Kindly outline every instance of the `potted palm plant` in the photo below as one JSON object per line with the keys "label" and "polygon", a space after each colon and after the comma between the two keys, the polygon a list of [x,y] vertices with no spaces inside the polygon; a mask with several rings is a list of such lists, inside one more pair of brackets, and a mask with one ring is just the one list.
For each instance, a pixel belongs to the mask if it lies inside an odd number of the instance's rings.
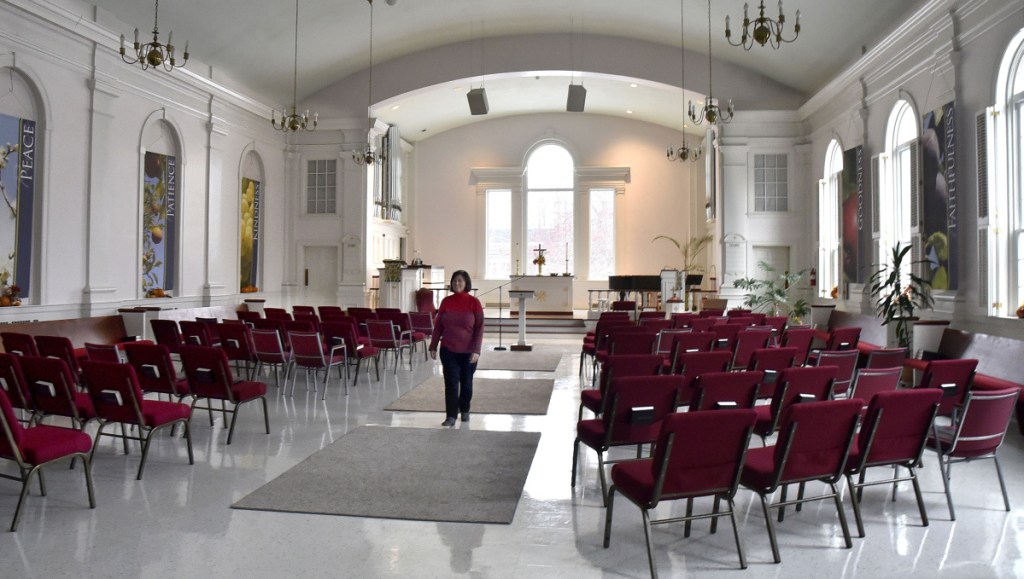
{"label": "potted palm plant", "polygon": [[704,272],[704,267],[696,263],[696,259],[700,254],[713,239],[713,235],[709,234],[702,236],[693,236],[684,244],[669,236],[659,235],[652,239],[652,243],[660,239],[665,239],[674,245],[679,252],[682,259],[682,268],[676,271],[675,284],[672,289],[673,293],[673,300],[679,301],[679,292],[683,293],[683,299],[686,311],[690,310],[689,295],[684,286],[684,275]]}
{"label": "potted palm plant", "polygon": [[784,313],[797,323],[802,322],[802,318],[810,313],[809,303],[803,298],[791,301],[790,291],[802,278],[806,271],[805,269],[795,273],[785,272],[780,274],[772,267],[764,261],[759,261],[756,267],[765,273],[764,278],[741,278],[734,281],[734,286],[748,292],[743,304],[753,311],[762,311],[773,316],[778,316]]}
{"label": "potted palm plant", "polygon": [[934,304],[929,281],[913,273],[913,265],[920,262],[908,262],[907,258],[912,246],[897,243],[892,249],[892,258],[890,263],[876,264],[877,269],[870,279],[872,296],[875,300],[876,314],[881,318],[883,326],[891,326],[894,346],[905,347],[912,352],[912,322],[916,319],[915,312],[922,309],[930,309]]}

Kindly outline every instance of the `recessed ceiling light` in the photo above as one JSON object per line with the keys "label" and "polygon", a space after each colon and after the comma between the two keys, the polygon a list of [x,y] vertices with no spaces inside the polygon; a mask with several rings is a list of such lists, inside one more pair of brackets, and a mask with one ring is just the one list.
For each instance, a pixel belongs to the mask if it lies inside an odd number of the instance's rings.
{"label": "recessed ceiling light", "polygon": [[636,83],[630,83],[630,88],[637,88],[638,86],[638,84]]}
{"label": "recessed ceiling light", "polygon": [[633,114],[633,110],[625,110],[626,114]]}
{"label": "recessed ceiling light", "polygon": [[390,109],[393,110],[397,110],[399,109],[401,105],[395,105]]}

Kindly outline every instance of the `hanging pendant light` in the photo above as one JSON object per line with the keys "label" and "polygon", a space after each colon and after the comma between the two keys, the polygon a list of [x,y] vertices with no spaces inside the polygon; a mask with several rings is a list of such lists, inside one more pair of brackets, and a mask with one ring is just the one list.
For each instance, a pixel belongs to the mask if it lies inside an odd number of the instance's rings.
{"label": "hanging pendant light", "polygon": [[691,100],[688,113],[690,120],[697,125],[701,125],[705,121],[710,125],[714,125],[720,123],[727,123],[731,122],[734,112],[733,104],[731,99],[727,101],[728,105],[725,109],[721,109],[716,99],[714,99],[712,91],[712,65],[711,42],[712,38],[711,21],[711,1],[708,0],[708,20],[709,32],[708,49],[709,71],[709,89],[703,105],[698,113],[695,106]]}
{"label": "hanging pendant light", "polygon": [[295,19],[295,35],[293,81],[293,97],[290,109],[281,110],[281,118],[277,120],[276,111],[272,111],[271,122],[275,129],[287,132],[295,132],[302,130],[309,132],[315,130],[318,122],[318,114],[315,112],[311,120],[307,109],[303,114],[299,114],[297,108],[297,63],[299,8],[296,0]]}
{"label": "hanging pendant light", "polygon": [[701,146],[691,149],[687,146],[686,129],[686,120],[687,116],[685,113],[686,108],[685,89],[685,53],[684,36],[685,32],[684,19],[685,10],[683,0],[680,1],[681,75],[681,96],[684,112],[682,136],[682,144],[679,148],[671,144],[667,149],[666,156],[669,161],[678,161],[682,162],[691,161],[696,161],[701,157],[703,150]]}
{"label": "hanging pendant light", "polygon": [[383,151],[375,151],[369,137],[369,133],[373,128],[374,121],[369,112],[372,105],[373,71],[373,0],[367,0],[370,6],[369,45],[368,91],[367,108],[368,129],[367,130],[368,137],[367,142],[361,149],[354,152],[352,156],[354,162],[358,165],[371,165],[385,161]]}
{"label": "hanging pendant light", "polygon": [[143,70],[160,67],[169,72],[178,67],[184,66],[189,58],[188,43],[186,43],[181,64],[176,63],[175,48],[172,43],[173,32],[169,33],[166,44],[160,43],[158,24],[159,0],[156,0],[153,33],[153,40],[148,43],[140,43],[138,27],[134,30],[133,57],[129,58],[127,54],[124,34],[120,36],[121,45],[119,52],[123,62],[130,64],[140,64]]}

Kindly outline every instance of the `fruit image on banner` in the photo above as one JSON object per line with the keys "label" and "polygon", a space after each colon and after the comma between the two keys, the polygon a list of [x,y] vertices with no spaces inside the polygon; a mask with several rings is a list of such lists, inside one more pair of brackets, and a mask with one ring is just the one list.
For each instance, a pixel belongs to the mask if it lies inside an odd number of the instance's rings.
{"label": "fruit image on banner", "polygon": [[240,289],[243,293],[254,290],[257,284],[261,190],[261,182],[247,178],[243,178],[241,185],[240,230],[241,234],[240,255]]}
{"label": "fruit image on banner", "polygon": [[145,152],[145,170],[143,186],[143,221],[142,290],[148,294],[162,293],[174,289],[174,280],[176,249],[176,222],[175,217],[177,180],[176,157],[152,152]]}
{"label": "fruit image on banner", "polygon": [[938,290],[957,289],[957,246],[958,242],[957,211],[956,149],[954,103],[950,102],[939,108],[928,112],[923,116],[922,151],[923,211],[922,221],[923,257],[927,263],[925,277],[931,284],[932,288]]}

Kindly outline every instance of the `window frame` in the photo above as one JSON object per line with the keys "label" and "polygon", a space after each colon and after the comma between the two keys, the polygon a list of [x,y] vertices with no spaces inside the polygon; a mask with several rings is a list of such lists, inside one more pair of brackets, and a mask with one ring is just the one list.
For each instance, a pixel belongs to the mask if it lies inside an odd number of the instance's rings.
{"label": "window frame", "polygon": [[[337,198],[338,182],[339,178],[337,158],[307,158],[306,163],[306,170],[304,174],[304,205],[303,214],[308,215],[338,215]],[[325,168],[322,173],[317,166],[315,171],[311,171],[311,165],[324,163]],[[324,184],[314,183],[312,177],[324,176]],[[329,164],[333,164],[333,173],[326,170]],[[334,183],[331,185],[326,184],[332,174]],[[329,205],[333,208],[330,211],[326,210]],[[312,202],[314,211],[309,210]],[[311,200],[311,194],[315,195]],[[324,210],[318,210],[322,206]],[[330,191],[326,190],[330,186]]]}

